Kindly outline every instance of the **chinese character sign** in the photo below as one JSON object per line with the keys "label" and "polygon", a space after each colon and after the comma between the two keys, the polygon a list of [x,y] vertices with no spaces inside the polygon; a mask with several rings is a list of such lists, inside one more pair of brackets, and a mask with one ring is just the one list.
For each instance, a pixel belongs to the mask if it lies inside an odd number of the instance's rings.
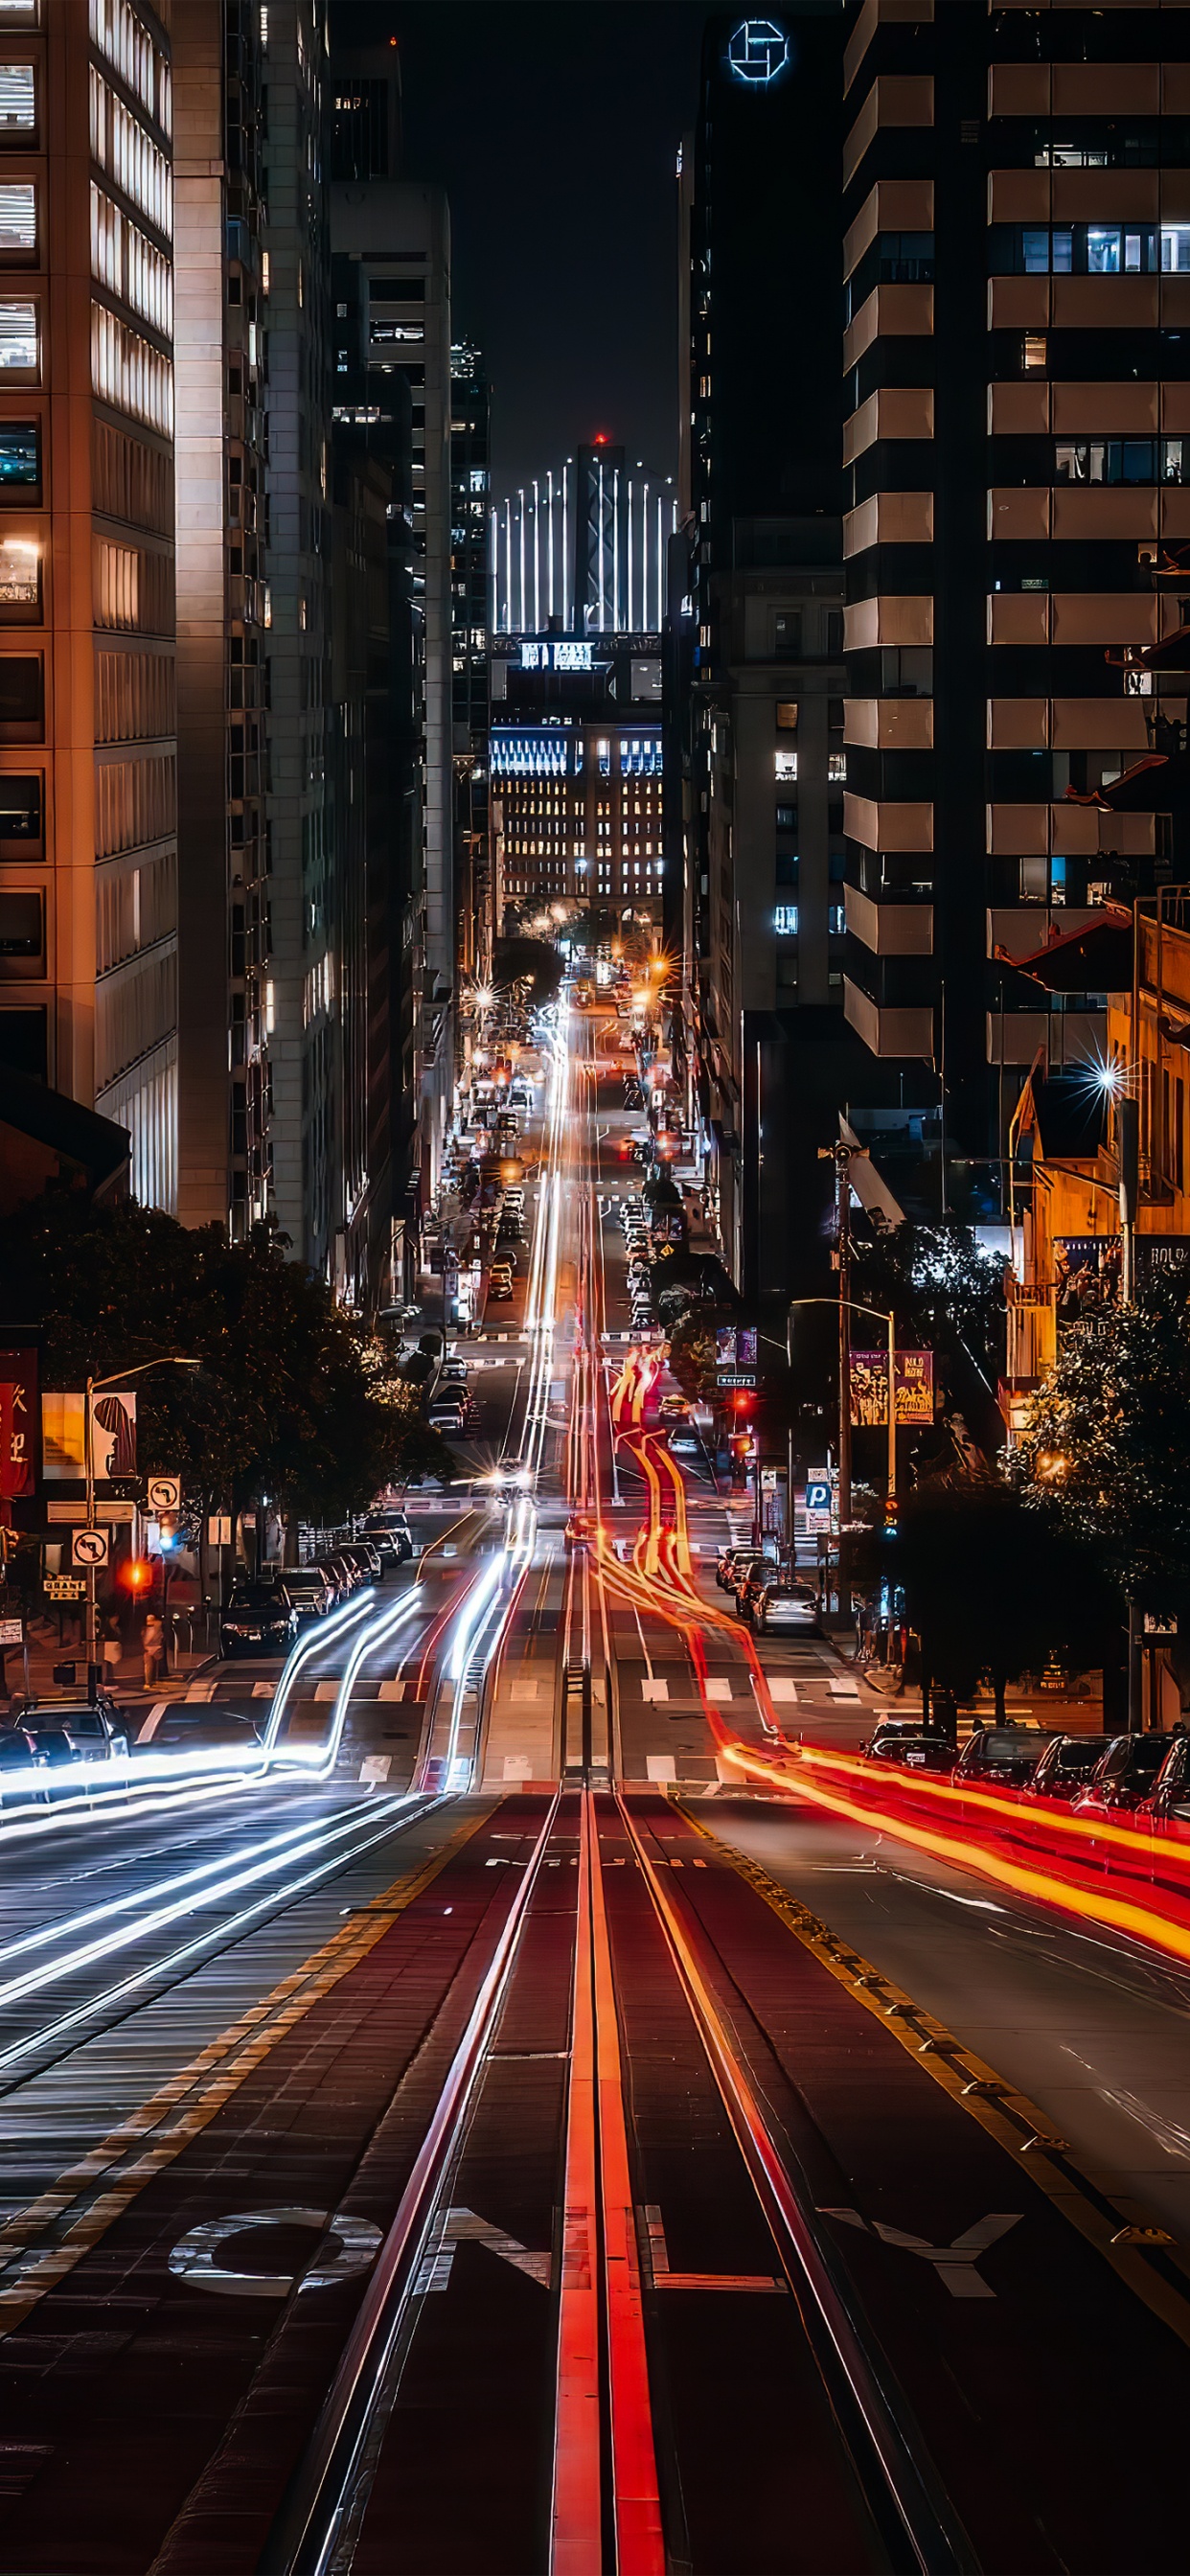
{"label": "chinese character sign", "polygon": [[34,1350],[20,1351],[0,1351],[0,1503],[31,1496],[34,1490],[37,1405],[37,1357]]}
{"label": "chinese character sign", "polygon": [[[895,1359],[895,1421],[898,1428],[929,1426],[934,1420],[933,1353],[920,1351],[897,1351]],[[853,1427],[886,1428],[888,1417],[888,1351],[853,1352],[851,1362],[851,1416]]]}

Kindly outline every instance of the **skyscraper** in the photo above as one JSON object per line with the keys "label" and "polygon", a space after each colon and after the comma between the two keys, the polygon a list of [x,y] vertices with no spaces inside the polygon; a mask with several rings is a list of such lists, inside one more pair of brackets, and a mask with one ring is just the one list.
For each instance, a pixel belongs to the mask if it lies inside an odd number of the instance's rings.
{"label": "skyscraper", "polygon": [[684,699],[683,939],[690,1018],[684,1037],[690,1104],[705,1138],[706,1167],[727,1258],[749,1295],[786,1289],[817,1251],[818,1145],[834,1134],[852,1051],[842,1016],[843,851],[842,399],[835,361],[839,284],[841,10],[830,0],[807,0],[770,18],[709,20],[704,39],[697,131],[682,147],[679,175],[679,446],[683,532],[672,590],[671,680]]}
{"label": "skyscraper", "polygon": [[179,1040],[180,1214],[186,1223],[225,1223],[235,1240],[272,1211],[271,1048],[275,1019],[267,794],[270,764],[268,521],[268,255],[264,245],[264,87],[267,64],[258,9],[241,0],[222,10],[203,0],[176,0],[173,21],[177,152],[176,211],[178,422]]}
{"label": "skyscraper", "polygon": [[1169,640],[1182,623],[1183,436],[1190,433],[1190,211],[1185,194],[1190,38],[1185,11],[1161,5],[975,10],[954,0],[932,6],[851,10],[845,74],[848,703],[846,1014],[870,1051],[871,1075],[895,1069],[904,1101],[902,1150],[934,1128],[934,1170],[920,1182],[922,1202],[997,1209],[1004,1119],[1036,1054],[1054,1068],[1093,1056],[1104,1036],[1103,996],[1072,991],[1051,998],[1005,961],[1032,953],[1110,884],[1141,884],[1158,859],[1157,817],[1078,804],[1166,736],[1183,739],[1187,655]]}
{"label": "skyscraper", "polygon": [[0,1057],[131,1131],[133,1187],[147,1203],[172,1209],[177,1195],[177,952],[174,613],[173,156],[170,48],[166,26],[146,0],[16,0],[0,21],[3,180],[0,242]]}
{"label": "skyscraper", "polygon": [[460,973],[486,979],[490,971],[494,921],[490,862],[488,730],[490,717],[489,550],[490,422],[489,389],[481,355],[470,343],[458,342],[451,350],[451,487],[452,739],[455,800],[454,866],[458,931],[456,963]]}
{"label": "skyscraper", "polygon": [[[335,170],[367,175],[335,176],[332,220],[337,272],[336,322],[349,321],[362,350],[364,384],[354,408],[392,416],[408,403],[412,439],[411,554],[419,608],[420,842],[409,898],[417,916],[410,926],[424,970],[413,1078],[417,1098],[423,1199],[436,1186],[447,1108],[453,1082],[455,952],[452,597],[451,592],[451,365],[449,208],[441,189],[397,179],[398,56],[394,48],[335,58]],[[340,338],[334,366],[350,379],[355,361]]]}

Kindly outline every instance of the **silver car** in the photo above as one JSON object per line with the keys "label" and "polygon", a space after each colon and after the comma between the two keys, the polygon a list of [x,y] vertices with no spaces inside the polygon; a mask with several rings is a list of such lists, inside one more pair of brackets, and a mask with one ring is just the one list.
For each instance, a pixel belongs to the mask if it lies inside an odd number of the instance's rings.
{"label": "silver car", "polygon": [[809,1585],[776,1582],[766,1586],[755,1603],[753,1615],[755,1630],[762,1635],[779,1631],[812,1630],[818,1627],[818,1609],[815,1597]]}

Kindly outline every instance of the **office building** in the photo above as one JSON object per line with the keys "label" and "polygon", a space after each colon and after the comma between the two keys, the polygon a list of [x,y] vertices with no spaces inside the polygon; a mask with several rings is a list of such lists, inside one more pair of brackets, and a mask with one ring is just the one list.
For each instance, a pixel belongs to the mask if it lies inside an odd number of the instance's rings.
{"label": "office building", "polygon": [[166,23],[142,0],[18,0],[0,18],[2,184],[0,188],[0,1060],[131,1134],[131,1185],[145,1203],[172,1210],[177,1198],[177,935],[174,614],[173,158],[170,47]]}
{"label": "office building", "polygon": [[[335,406],[373,415],[375,429],[409,416],[412,446],[409,552],[417,615],[416,704],[419,830],[408,897],[413,913],[408,929],[420,965],[420,1010],[411,1070],[415,1108],[420,1204],[425,1205],[437,1186],[447,1107],[453,1086],[455,952],[451,428],[450,232],[448,203],[441,189],[398,179],[399,97],[396,50],[383,49],[335,61],[335,171],[331,206],[336,275]],[[356,349],[362,350],[362,383],[355,378]]]}
{"label": "office building", "polygon": [[490,397],[482,356],[470,343],[459,342],[451,350],[451,532],[452,701],[454,792],[454,870],[457,925],[456,968],[461,977],[490,980],[494,926],[489,840],[488,732],[490,716],[489,555]]}
{"label": "office building", "polygon": [[682,145],[679,172],[679,485],[682,526],[670,579],[670,685],[684,790],[667,823],[667,844],[683,889],[670,920],[682,943],[687,1026],[674,1033],[727,1261],[751,1298],[807,1284],[824,1258],[818,1145],[831,1141],[859,1051],[843,1023],[843,630],[841,388],[830,350],[837,345],[842,14],[826,0],[761,20],[711,19],[704,37],[697,130]]}
{"label": "office building", "polygon": [[208,0],[175,0],[172,20],[176,143],[177,447],[177,658],[179,798],[179,1213],[185,1223],[224,1223],[235,1241],[274,1211],[270,1099],[276,995],[270,936],[272,908],[268,787],[270,765],[267,397],[270,258],[264,242],[264,87],[267,67],[259,9],[242,0],[214,9]]}
{"label": "office building", "polygon": [[491,752],[493,822],[500,926],[506,929],[554,904],[575,905],[651,930],[662,918],[664,879],[662,840],[663,746],[660,637],[576,638],[550,633],[494,646]]}
{"label": "office building", "polygon": [[1097,1054],[1106,1033],[1102,993],[1043,989],[1012,969],[1111,888],[1144,889],[1161,857],[1160,815],[1112,809],[1097,793],[1185,720],[1186,656],[1163,643],[1184,620],[1175,570],[1189,525],[1180,464],[1190,425],[1190,213],[1185,176],[1190,32],[1185,10],[1157,5],[972,9],[961,1],[849,10],[845,72],[848,762],[847,1013],[878,1070],[895,1070],[906,1110],[887,1146],[935,1143],[922,1199],[976,1213],[998,1211],[1005,1125],[1030,1062],[1057,1072]]}

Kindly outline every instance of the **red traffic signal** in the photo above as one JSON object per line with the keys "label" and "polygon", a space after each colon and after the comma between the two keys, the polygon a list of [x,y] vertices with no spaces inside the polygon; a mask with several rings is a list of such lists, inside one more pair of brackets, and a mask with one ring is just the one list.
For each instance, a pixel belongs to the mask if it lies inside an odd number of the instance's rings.
{"label": "red traffic signal", "polygon": [[154,1578],[152,1566],[144,1559],[130,1557],[122,1562],[117,1569],[117,1581],[135,1596],[151,1588]]}

